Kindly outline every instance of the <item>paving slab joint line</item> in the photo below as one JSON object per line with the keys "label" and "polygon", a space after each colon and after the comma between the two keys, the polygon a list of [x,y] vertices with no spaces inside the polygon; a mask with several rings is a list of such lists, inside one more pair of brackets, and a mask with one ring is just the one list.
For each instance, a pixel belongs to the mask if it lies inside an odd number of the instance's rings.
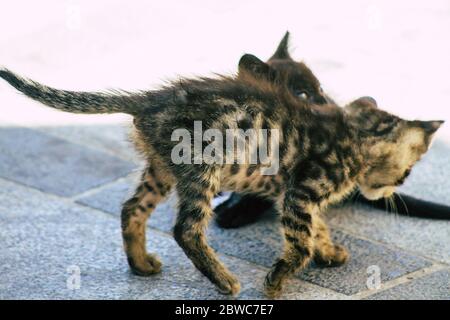
{"label": "paving slab joint line", "polygon": [[399,247],[394,244],[394,245],[379,241],[379,240],[372,239],[360,234],[354,232],[344,227],[336,225],[332,223],[328,225],[334,229],[339,230],[350,235],[361,239],[387,248],[394,251],[400,251],[408,254],[414,256],[418,257],[433,263],[433,264],[442,266],[448,268],[450,265],[445,262],[436,259],[428,256],[426,256],[421,253],[410,250],[405,248]]}
{"label": "paving slab joint line", "polygon": [[[269,268],[266,267],[262,265],[260,265],[251,261],[246,260],[236,256],[228,254],[227,253],[217,252],[218,254],[237,260],[241,261],[264,271],[268,272]],[[151,232],[154,232],[163,237],[173,240],[173,236],[172,234],[158,229],[150,226],[149,225],[147,229],[151,230]],[[327,288],[324,288],[334,292],[336,292],[332,290]],[[323,287],[318,286],[322,289]]]}
{"label": "paving slab joint line", "polygon": [[6,178],[2,177],[0,177],[0,181],[4,181],[13,184],[17,185],[23,188],[33,190],[31,191],[36,192],[48,197],[54,200],[60,201],[67,205],[84,207],[94,212],[99,216],[111,218],[118,220],[116,217],[101,210],[85,205],[84,204],[75,202],[69,198],[51,193],[48,193],[39,189],[32,187],[29,186],[16,181],[10,180]]}
{"label": "paving slab joint line", "polygon": [[447,269],[445,266],[433,264],[432,266],[423,268],[419,270],[409,273],[397,278],[385,282],[381,284],[381,288],[377,289],[368,289],[364,291],[355,294],[350,297],[353,299],[358,300],[366,298],[378,293],[394,288],[400,285],[410,283],[416,281],[421,278],[436,272]]}
{"label": "paving slab joint line", "polygon": [[[77,201],[82,198],[85,197],[90,196],[107,188],[117,183],[125,181],[130,178],[133,178],[133,176],[140,172],[140,169],[134,169],[133,171],[126,175],[118,178],[114,180],[103,184],[92,188],[75,195],[71,197],[67,197],[67,199],[69,199],[79,204]],[[133,187],[131,184],[130,186],[130,191]]]}

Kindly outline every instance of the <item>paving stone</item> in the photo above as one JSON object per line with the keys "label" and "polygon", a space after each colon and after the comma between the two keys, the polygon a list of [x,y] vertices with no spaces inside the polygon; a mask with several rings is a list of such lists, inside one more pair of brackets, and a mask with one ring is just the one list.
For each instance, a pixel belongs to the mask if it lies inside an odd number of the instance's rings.
{"label": "paving stone", "polygon": [[78,125],[55,126],[37,127],[35,129],[43,133],[67,140],[77,144],[80,144],[110,154],[131,162],[139,163],[140,159],[135,151],[133,146],[129,138],[130,124],[131,123],[125,122],[123,124],[111,125],[113,124],[95,125]]}
{"label": "paving stone", "polygon": [[96,150],[79,145],[30,129],[14,127],[2,127],[0,131],[0,176],[44,191],[64,196],[72,196],[124,176],[131,172],[136,165]]}
{"label": "paving stone", "polygon": [[[147,278],[138,277],[130,274],[122,248],[119,220],[113,216],[72,203],[11,182],[0,179],[0,216],[1,222],[0,235],[2,263],[0,265],[0,299],[167,299],[171,298],[200,299],[230,299],[216,292],[212,284],[196,270],[170,236],[150,230],[149,241],[149,251],[159,253],[164,263],[163,273]],[[250,299],[258,299],[263,298],[261,289],[266,269],[232,257],[221,258],[241,280],[242,288],[241,298]],[[343,298],[340,294],[297,280],[289,282],[284,299],[332,299]],[[77,266],[81,272],[80,289],[71,291],[66,284],[74,274],[68,267]]]}
{"label": "paving stone", "polygon": [[343,266],[336,268],[326,268],[324,269],[311,267],[305,272],[299,275],[300,278],[345,294],[351,295],[368,289],[367,285],[367,281],[372,272],[367,268],[375,266],[380,269],[381,283],[392,280],[431,265],[431,263],[425,260],[415,256],[407,254],[399,250],[392,250],[380,245],[363,240],[335,230],[333,230],[333,237],[336,242],[344,245],[349,251],[351,255],[350,261]]}
{"label": "paving stone", "polygon": [[343,206],[345,207],[332,209],[328,213],[330,223],[334,226],[340,227],[365,237],[386,243],[387,245],[394,246],[405,249],[412,252],[416,252],[423,256],[432,258],[446,263],[450,263],[450,245],[449,241],[450,233],[450,221],[439,220],[429,220],[421,218],[398,216],[378,210],[371,209],[362,205]]}
{"label": "paving stone", "polygon": [[[398,251],[394,251],[382,246],[333,230],[333,236],[335,241],[344,245],[351,252],[351,259],[344,267],[319,269],[313,265],[297,275],[300,278],[327,288],[349,295],[366,290],[367,268],[372,265],[380,266],[382,282],[391,280],[429,265],[425,260]],[[242,229],[232,230],[223,230],[215,226],[211,228],[210,236],[212,245],[219,251],[266,266],[271,266],[282,250],[282,242],[278,222],[268,215],[265,220]]]}
{"label": "paving stone", "polygon": [[446,300],[450,300],[450,270],[441,270],[412,281],[407,283],[405,283],[370,296],[366,299],[375,300]]}

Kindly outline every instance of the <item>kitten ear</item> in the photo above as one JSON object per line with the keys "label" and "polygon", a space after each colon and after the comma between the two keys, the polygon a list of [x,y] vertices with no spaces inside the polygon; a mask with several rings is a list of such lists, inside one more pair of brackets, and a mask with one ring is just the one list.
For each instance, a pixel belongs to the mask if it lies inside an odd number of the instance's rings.
{"label": "kitten ear", "polygon": [[347,112],[348,113],[354,116],[359,116],[368,112],[370,112],[377,108],[377,103],[375,99],[371,97],[367,96],[356,99],[344,107],[344,108]]}
{"label": "kitten ear", "polygon": [[246,71],[254,75],[264,76],[268,75],[269,71],[269,66],[264,62],[259,59],[255,56],[250,54],[244,54],[241,58],[238,66],[239,72]]}
{"label": "kitten ear", "polygon": [[287,30],[284,36],[280,42],[275,52],[269,60],[269,61],[275,59],[287,59],[291,60],[291,58],[289,52],[289,38],[290,34]]}
{"label": "kitten ear", "polygon": [[373,97],[368,96],[364,96],[357,99],[353,102],[351,103],[354,104],[362,106],[369,106],[377,108],[378,107],[377,102]]}
{"label": "kitten ear", "polygon": [[435,133],[441,126],[445,121],[441,120],[437,120],[439,121],[411,121],[417,126],[418,126],[424,130],[428,135],[431,135]]}

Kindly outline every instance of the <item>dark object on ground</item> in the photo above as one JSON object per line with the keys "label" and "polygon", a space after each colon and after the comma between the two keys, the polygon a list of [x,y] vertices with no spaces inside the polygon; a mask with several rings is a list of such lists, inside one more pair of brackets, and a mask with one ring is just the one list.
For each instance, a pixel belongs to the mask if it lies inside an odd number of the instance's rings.
{"label": "dark object on ground", "polygon": [[[215,208],[216,217],[216,221],[219,226],[223,228],[236,228],[256,222],[264,212],[272,208],[273,202],[250,195],[243,196],[233,193],[227,200]],[[401,215],[431,219],[450,220],[450,207],[424,200],[419,199],[403,194],[394,194],[393,198],[396,208],[396,213]],[[384,199],[373,201],[367,199],[360,195],[355,201],[385,211],[393,212],[392,206],[387,206]]]}

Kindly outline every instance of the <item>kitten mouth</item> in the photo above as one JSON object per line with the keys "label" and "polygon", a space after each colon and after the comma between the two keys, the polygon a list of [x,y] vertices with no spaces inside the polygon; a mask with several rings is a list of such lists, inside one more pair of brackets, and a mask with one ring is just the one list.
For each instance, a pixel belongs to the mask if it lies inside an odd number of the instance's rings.
{"label": "kitten mouth", "polygon": [[360,188],[361,192],[368,200],[372,200],[373,201],[378,200],[382,198],[387,198],[391,197],[394,193],[395,192],[395,188],[391,187],[387,187],[383,188],[376,189],[368,188]]}
{"label": "kitten mouth", "polygon": [[364,197],[368,199],[369,200],[374,201],[379,199],[383,197],[383,196],[378,193],[374,192],[375,193],[369,192],[365,192],[367,193],[363,193]]}

